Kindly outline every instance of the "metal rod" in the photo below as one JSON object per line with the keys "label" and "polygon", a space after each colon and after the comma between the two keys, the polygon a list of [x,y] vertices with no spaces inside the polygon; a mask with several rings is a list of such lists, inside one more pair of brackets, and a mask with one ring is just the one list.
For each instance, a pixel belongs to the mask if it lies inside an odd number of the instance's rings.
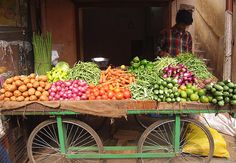
{"label": "metal rod", "polygon": [[65,137],[65,132],[62,120],[62,117],[61,116],[57,116],[57,122],[58,132],[60,145],[60,149],[61,153],[65,154],[66,152]]}

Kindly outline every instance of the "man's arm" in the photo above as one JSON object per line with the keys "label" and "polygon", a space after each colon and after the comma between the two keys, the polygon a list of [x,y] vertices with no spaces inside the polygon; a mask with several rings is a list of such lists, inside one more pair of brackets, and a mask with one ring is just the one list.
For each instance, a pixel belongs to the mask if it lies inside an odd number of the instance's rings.
{"label": "man's arm", "polygon": [[188,52],[191,52],[192,54],[192,37],[190,33],[189,33],[188,46]]}
{"label": "man's arm", "polygon": [[161,57],[169,56],[168,55],[168,54],[165,50],[166,43],[167,37],[167,32],[166,31],[162,31],[158,40],[157,51],[157,55]]}

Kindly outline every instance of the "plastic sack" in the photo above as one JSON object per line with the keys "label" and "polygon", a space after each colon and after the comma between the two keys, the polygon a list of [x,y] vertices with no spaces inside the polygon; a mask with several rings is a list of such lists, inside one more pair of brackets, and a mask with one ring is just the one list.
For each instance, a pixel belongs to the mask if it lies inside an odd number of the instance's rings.
{"label": "plastic sack", "polygon": [[[188,153],[200,155],[204,156],[208,156],[209,150],[209,142],[207,137],[203,131],[198,127],[194,125],[190,124],[188,127],[190,132],[186,134],[186,141],[187,141],[183,149],[183,152]],[[228,158],[230,157],[229,153],[226,147],[226,142],[221,134],[214,129],[212,128],[208,128],[213,138],[215,147],[213,156]],[[197,134],[199,136],[194,136]]]}
{"label": "plastic sack", "polygon": [[236,136],[236,119],[229,116],[227,117],[226,115],[222,114],[216,114],[218,115],[212,114],[201,114],[198,118],[199,121],[205,125],[215,129],[220,132],[231,136]]}

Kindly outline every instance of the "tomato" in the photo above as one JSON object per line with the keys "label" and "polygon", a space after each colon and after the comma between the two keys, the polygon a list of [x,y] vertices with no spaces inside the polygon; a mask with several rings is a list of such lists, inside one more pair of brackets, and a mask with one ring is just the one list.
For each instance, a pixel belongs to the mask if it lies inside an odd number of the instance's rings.
{"label": "tomato", "polygon": [[96,88],[93,88],[92,92],[98,92],[99,90],[99,89],[95,87]]}
{"label": "tomato", "polygon": [[107,95],[109,99],[112,99],[114,96],[114,92],[112,91],[108,91]]}
{"label": "tomato", "polygon": [[105,94],[105,91],[102,87],[99,92],[99,95],[102,96]]}
{"label": "tomato", "polygon": [[94,94],[95,97],[99,96],[99,91],[95,91]]}
{"label": "tomato", "polygon": [[116,94],[116,99],[119,100],[123,99],[123,93],[119,92],[117,93]]}
{"label": "tomato", "polygon": [[120,92],[120,88],[115,88],[114,91],[115,93],[119,93]]}
{"label": "tomato", "polygon": [[109,91],[109,87],[110,86],[106,85],[103,87],[106,93],[107,92]]}
{"label": "tomato", "polygon": [[127,99],[131,98],[131,94],[130,91],[126,90],[123,92],[123,95],[126,100]]}
{"label": "tomato", "polygon": [[90,100],[95,100],[96,99],[95,96],[92,95],[92,97],[90,94],[89,99]]}
{"label": "tomato", "polygon": [[103,98],[101,96],[97,96],[96,99],[97,100],[101,100]]}
{"label": "tomato", "polygon": [[94,84],[90,84],[89,87],[91,89],[92,89],[96,86]]}
{"label": "tomato", "polygon": [[117,100],[115,95],[114,97],[113,95],[112,100]]}
{"label": "tomato", "polygon": [[109,89],[113,91],[114,89],[115,88],[111,85],[109,85]]}
{"label": "tomato", "polygon": [[108,96],[105,94],[103,95],[102,96],[103,101],[104,100],[108,100]]}

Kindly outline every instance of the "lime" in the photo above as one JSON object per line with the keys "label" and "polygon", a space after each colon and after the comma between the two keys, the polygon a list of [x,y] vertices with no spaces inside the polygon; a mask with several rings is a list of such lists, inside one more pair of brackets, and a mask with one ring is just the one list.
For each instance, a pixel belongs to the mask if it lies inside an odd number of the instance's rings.
{"label": "lime", "polygon": [[181,97],[183,98],[187,98],[187,93],[185,91],[181,91],[180,94]]}
{"label": "lime", "polygon": [[180,89],[185,91],[186,90],[186,86],[185,85],[182,85],[181,84]]}
{"label": "lime", "polygon": [[197,90],[196,86],[192,86],[191,88],[195,93]]}
{"label": "lime", "polygon": [[193,101],[198,101],[199,100],[199,96],[196,94],[191,94],[190,96],[190,100]]}
{"label": "lime", "polygon": [[192,88],[192,84],[188,83],[186,86],[187,89],[191,89]]}
{"label": "lime", "polygon": [[200,102],[205,103],[209,103],[209,101],[208,97],[203,95],[203,96],[200,97]]}
{"label": "lime", "polygon": [[186,92],[189,97],[195,92],[191,89],[187,89]]}
{"label": "lime", "polygon": [[126,66],[125,65],[121,65],[121,67],[120,68],[124,70],[126,69]]}
{"label": "lime", "polygon": [[205,90],[204,89],[200,89],[198,92],[199,97],[200,96],[204,96],[205,94]]}
{"label": "lime", "polygon": [[209,102],[212,102],[213,98],[212,96],[208,96]]}

